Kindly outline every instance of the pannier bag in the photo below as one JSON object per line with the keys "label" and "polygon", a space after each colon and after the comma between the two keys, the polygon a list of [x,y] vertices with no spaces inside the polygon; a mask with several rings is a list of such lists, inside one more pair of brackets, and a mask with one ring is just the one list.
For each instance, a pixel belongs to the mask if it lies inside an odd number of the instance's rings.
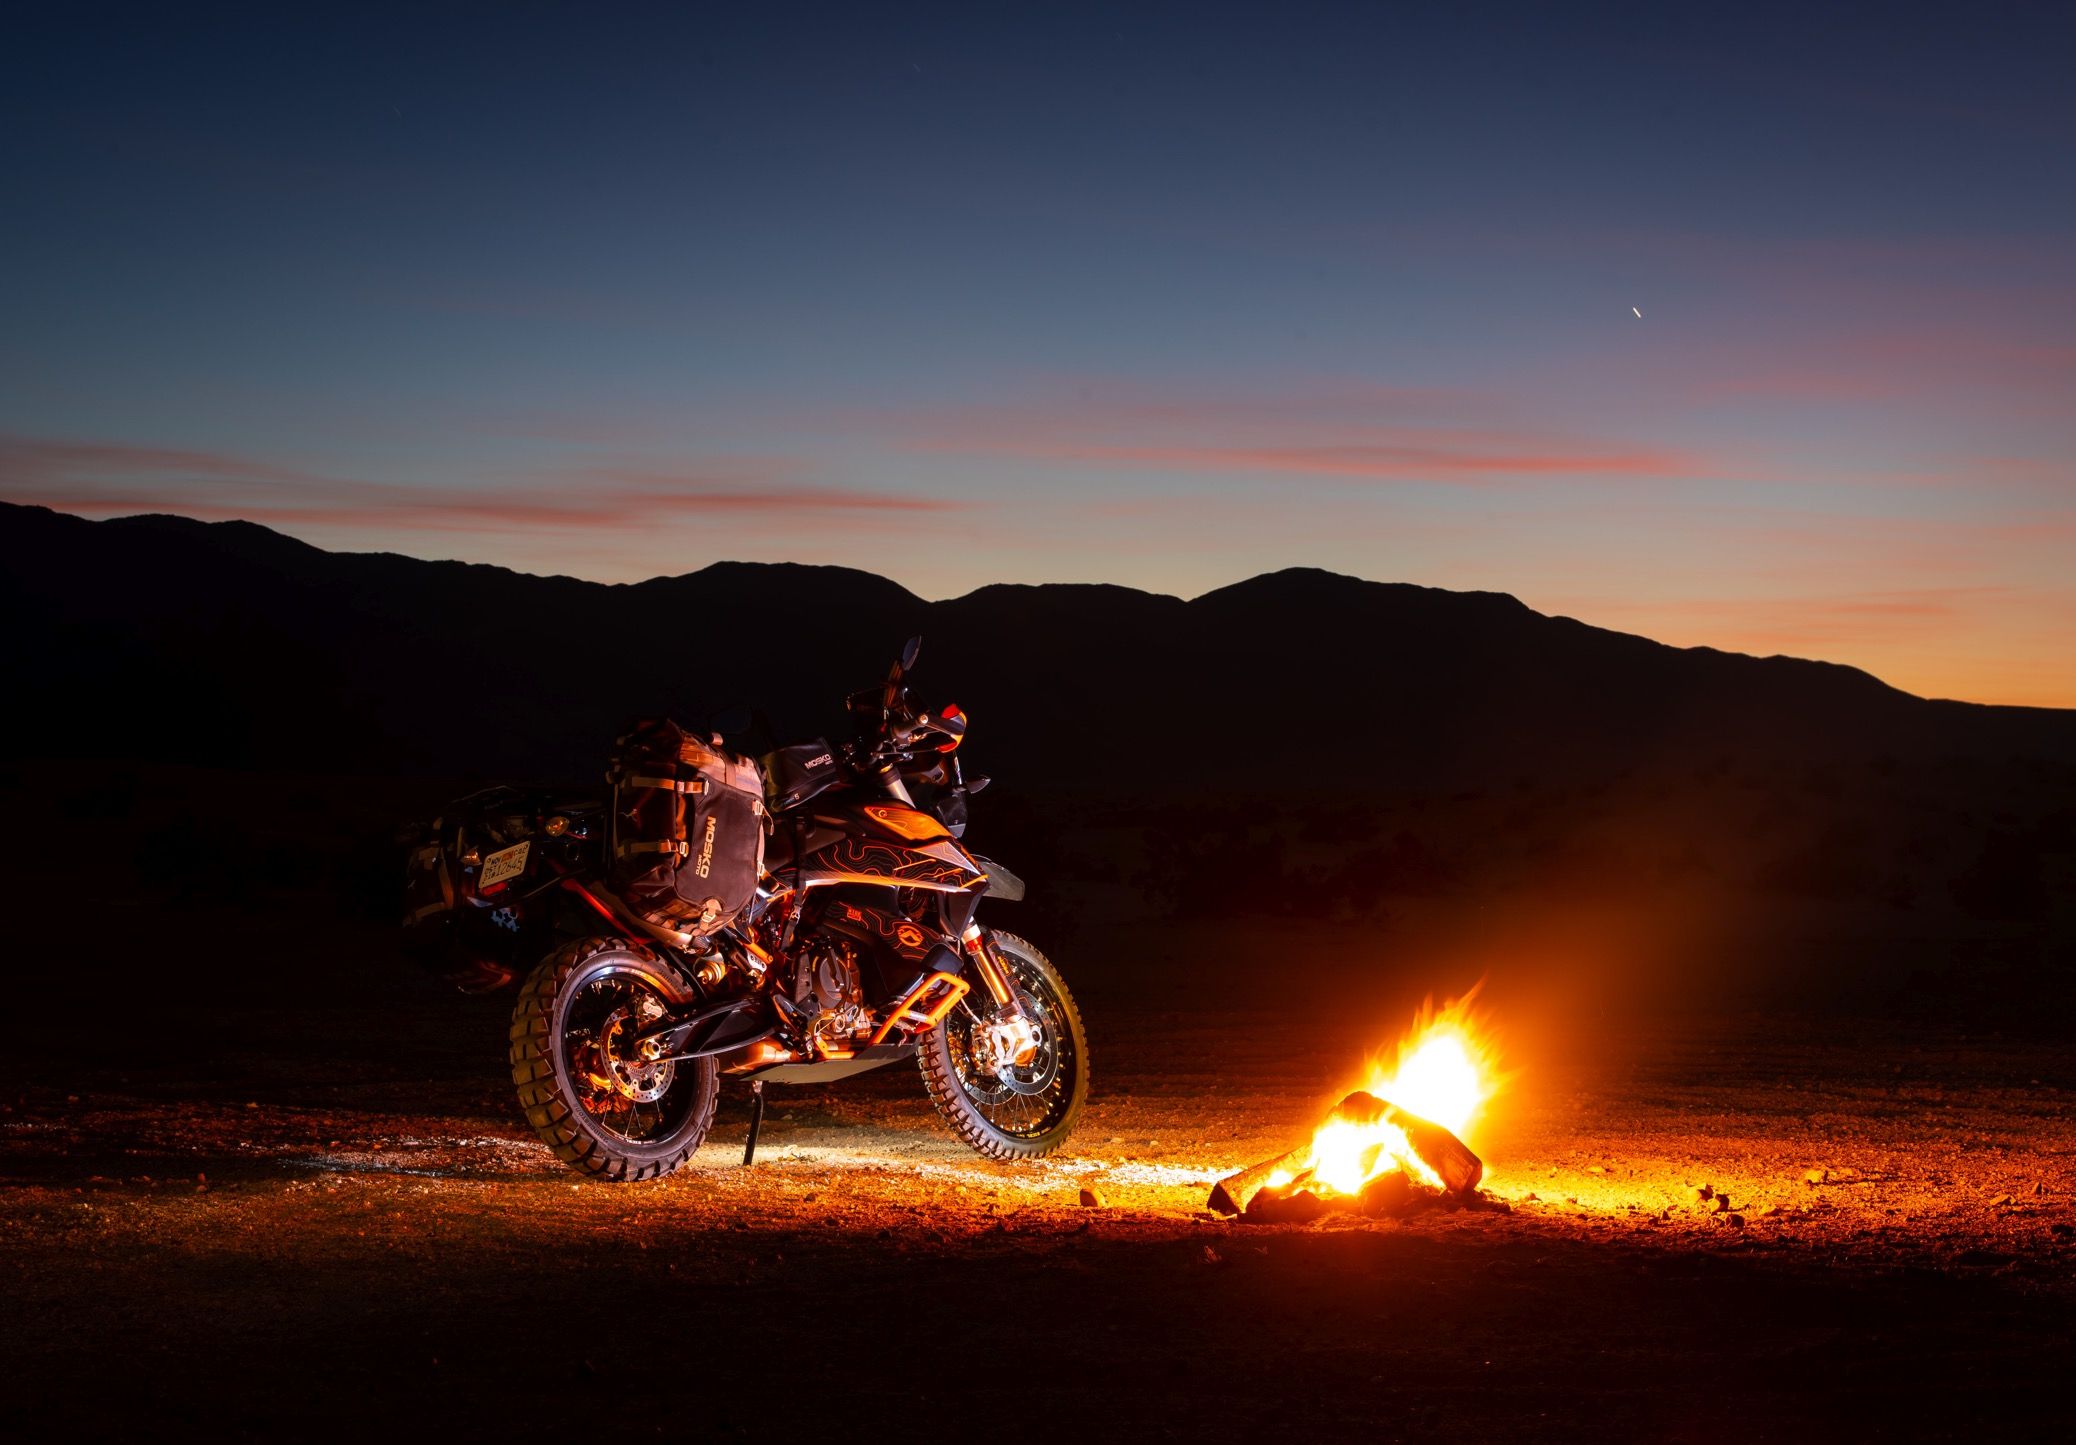
{"label": "pannier bag", "polygon": [[749,905],[762,870],[765,814],[762,777],[755,761],[730,754],[663,718],[639,722],[617,741],[607,778],[613,788],[607,880],[619,899],[649,923],[677,932],[704,935],[729,924]]}

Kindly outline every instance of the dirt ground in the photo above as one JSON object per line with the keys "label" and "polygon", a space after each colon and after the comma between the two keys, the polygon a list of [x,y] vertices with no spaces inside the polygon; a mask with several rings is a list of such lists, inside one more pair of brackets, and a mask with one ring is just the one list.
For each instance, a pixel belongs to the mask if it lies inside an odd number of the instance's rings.
{"label": "dirt ground", "polygon": [[[0,1098],[0,1233],[7,1410],[22,1439],[192,1429],[220,1438],[569,1438],[582,1429],[647,1438],[1306,1439],[1581,1438],[1695,1441],[1930,1439],[2075,1425],[2076,1050],[1883,1029],[1760,1022],[1646,1029],[1524,1072],[1473,1137],[1509,1210],[1265,1227],[1214,1219],[1202,1207],[1216,1177],[1294,1145],[1358,1071],[1364,1040],[1315,1016],[1164,1012],[1090,999],[1098,1087],[1070,1153],[1014,1168],[973,1159],[939,1129],[909,1065],[827,1088],[776,1090],[758,1165],[741,1168],[747,1097],[733,1085],[710,1144],[677,1176],[645,1186],[595,1186],[565,1171],[520,1125],[499,1072],[503,999],[330,1018],[157,1014],[113,1069],[54,1071],[61,1038],[27,1044]],[[1699,1185],[1729,1196],[1729,1212],[1696,1202]]]}

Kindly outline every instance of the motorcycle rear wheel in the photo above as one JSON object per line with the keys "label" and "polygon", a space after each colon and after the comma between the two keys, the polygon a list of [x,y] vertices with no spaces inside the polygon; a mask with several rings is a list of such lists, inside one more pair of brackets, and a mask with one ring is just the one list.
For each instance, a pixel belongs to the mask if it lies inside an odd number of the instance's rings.
{"label": "motorcycle rear wheel", "polygon": [[611,1183],[652,1179],[673,1172],[698,1148],[713,1122],[719,1071],[713,1058],[642,1064],[614,1046],[615,1041],[661,1013],[663,1005],[691,993],[672,968],[649,951],[617,939],[592,938],[571,943],[541,962],[519,993],[509,1034],[512,1073],[522,1111],[539,1137],[571,1168]]}
{"label": "motorcycle rear wheel", "polygon": [[1090,1052],[1080,1012],[1062,977],[1048,959],[1025,939],[997,931],[991,937],[1010,971],[1027,1013],[1038,1019],[1045,1043],[1034,1070],[1012,1070],[1009,1080],[986,1072],[978,1064],[971,1039],[982,1009],[970,994],[918,1042],[918,1060],[927,1091],[949,1129],[982,1157],[1003,1161],[1044,1157],[1063,1147],[1074,1130],[1087,1100]]}

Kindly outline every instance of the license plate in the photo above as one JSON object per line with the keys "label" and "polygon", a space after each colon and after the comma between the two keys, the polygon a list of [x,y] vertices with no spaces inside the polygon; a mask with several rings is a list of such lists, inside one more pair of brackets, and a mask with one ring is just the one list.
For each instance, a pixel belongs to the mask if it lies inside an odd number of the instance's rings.
{"label": "license plate", "polygon": [[491,854],[483,860],[477,884],[479,891],[518,876],[524,872],[530,845],[529,840]]}

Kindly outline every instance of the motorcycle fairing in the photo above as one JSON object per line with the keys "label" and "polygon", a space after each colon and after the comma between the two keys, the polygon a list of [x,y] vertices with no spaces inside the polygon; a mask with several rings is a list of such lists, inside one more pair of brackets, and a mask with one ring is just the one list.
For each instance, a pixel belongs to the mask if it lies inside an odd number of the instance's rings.
{"label": "motorcycle fairing", "polygon": [[918,810],[874,802],[816,813],[779,830],[768,851],[768,866],[773,875],[802,888],[855,883],[955,892],[985,884],[987,872],[932,818]]}
{"label": "motorcycle fairing", "polygon": [[932,815],[917,808],[891,803],[862,804],[858,811],[887,833],[906,842],[921,843],[950,838],[951,834],[943,823]]}
{"label": "motorcycle fairing", "polygon": [[986,875],[950,840],[926,844],[901,846],[846,837],[809,856],[799,870],[801,887],[843,883],[873,883],[954,893],[986,882]]}
{"label": "motorcycle fairing", "polygon": [[825,931],[850,938],[867,945],[902,963],[911,974],[938,938],[934,922],[929,924],[883,906],[886,896],[883,890],[874,889],[877,899],[861,890],[854,899],[848,891],[836,890],[820,913],[820,925]]}

